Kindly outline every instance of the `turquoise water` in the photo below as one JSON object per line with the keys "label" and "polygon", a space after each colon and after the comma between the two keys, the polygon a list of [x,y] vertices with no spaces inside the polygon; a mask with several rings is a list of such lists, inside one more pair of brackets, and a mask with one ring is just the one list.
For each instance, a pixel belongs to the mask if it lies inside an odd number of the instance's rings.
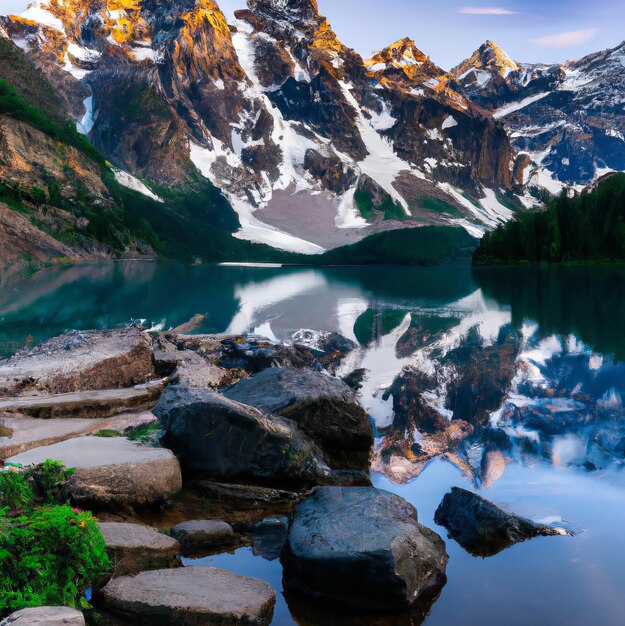
{"label": "turquoise water", "polygon": [[[0,284],[0,351],[5,354],[73,328],[104,328],[142,320],[146,326],[173,327],[199,313],[207,314],[200,332],[256,332],[287,341],[298,329],[334,330],[362,343],[345,368],[363,367],[369,371],[361,395],[378,428],[380,446],[389,436],[408,441],[404,462],[415,437],[412,426],[395,419],[392,397],[384,397],[395,377],[407,366],[431,369],[440,386],[431,390],[440,409],[459,419],[449,400],[454,377],[446,370],[463,365],[459,356],[468,350],[478,369],[487,367],[506,329],[516,331],[519,343],[509,378],[484,424],[466,416],[465,401],[456,404],[476,430],[453,448],[421,460],[417,471],[407,473],[392,462],[376,463],[375,485],[402,495],[417,507],[421,521],[447,536],[433,521],[434,512],[446,491],[454,485],[477,490],[491,500],[531,519],[566,522],[581,531],[575,537],[541,537],[485,559],[471,557],[452,540],[448,540],[448,582],[424,623],[431,625],[620,625],[625,623],[625,541],[621,530],[625,527],[625,410],[625,271],[621,268],[497,269],[474,272],[469,268],[230,268],[129,263],[45,270],[28,279]],[[246,548],[207,559],[202,562],[266,580],[281,593],[281,568],[278,560],[268,561]],[[280,594],[273,624],[315,623],[298,604],[297,609]],[[408,352],[399,353],[400,340],[421,323],[436,332],[422,334]]]}

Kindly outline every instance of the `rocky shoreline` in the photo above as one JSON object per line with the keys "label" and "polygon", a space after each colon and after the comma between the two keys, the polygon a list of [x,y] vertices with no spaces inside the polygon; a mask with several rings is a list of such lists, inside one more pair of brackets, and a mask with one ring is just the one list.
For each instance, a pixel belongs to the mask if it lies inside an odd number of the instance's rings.
{"label": "rocky shoreline", "polygon": [[[62,489],[71,504],[97,513],[112,570],[92,587],[91,608],[72,613],[70,609],[26,609],[4,619],[2,626],[44,623],[129,625],[134,624],[271,624],[277,592],[265,582],[213,568],[181,567],[180,556],[208,556],[251,545],[281,560],[284,570],[283,584],[294,613],[307,613],[300,623],[372,623],[359,615],[394,615],[388,623],[421,623],[446,582],[447,555],[443,538],[418,522],[417,509],[400,497],[371,487],[369,472],[374,442],[374,427],[351,387],[336,375],[342,361],[356,346],[336,333],[298,334],[302,342],[285,345],[256,336],[188,335],[175,331],[149,333],[138,327],[104,331],[73,331],[0,362],[0,458],[6,466],[27,467],[52,459],[74,470]],[[455,490],[444,499],[436,518],[470,553],[486,557],[516,542],[540,535],[565,533],[506,513],[472,493]],[[328,611],[348,611],[349,619],[316,615],[312,609],[320,599]]]}

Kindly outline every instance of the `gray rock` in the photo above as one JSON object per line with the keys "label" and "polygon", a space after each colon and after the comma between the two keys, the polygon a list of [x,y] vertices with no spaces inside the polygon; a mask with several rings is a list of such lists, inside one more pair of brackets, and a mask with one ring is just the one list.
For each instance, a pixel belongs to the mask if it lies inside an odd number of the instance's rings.
{"label": "gray rock", "polygon": [[24,465],[36,465],[49,459],[62,461],[67,468],[77,468],[67,483],[68,494],[74,504],[82,507],[100,509],[113,509],[157,504],[175,495],[183,487],[179,463],[173,453],[165,449],[142,446],[123,437],[105,438],[88,436],[34,449],[6,460]]}
{"label": "gray rock", "polygon": [[191,520],[174,526],[171,530],[172,537],[179,541],[183,550],[187,553],[196,553],[205,550],[210,550],[216,547],[222,547],[234,545],[237,541],[237,536],[230,525],[220,520]]}
{"label": "gray rock", "polygon": [[255,525],[253,535],[253,551],[254,555],[261,556],[265,559],[271,561],[278,559],[286,540],[288,525],[288,519],[285,517],[281,518],[271,518],[263,520]]}
{"label": "gray rock", "polygon": [[231,481],[272,482],[282,487],[307,486],[332,480],[332,472],[320,457],[312,441],[291,421],[280,417],[269,417],[257,410],[224,397],[214,391],[178,386],[169,386],[154,410],[166,430],[164,443],[177,454],[185,470],[195,476]]}
{"label": "gray rock", "polygon": [[85,620],[81,612],[67,607],[36,607],[23,609],[13,613],[0,622],[0,626],[85,626]]}
{"label": "gray rock", "polygon": [[310,369],[270,368],[242,381],[223,393],[226,397],[254,407],[266,413],[273,413],[292,419],[321,449],[330,467],[367,470],[373,441],[373,431],[367,414],[358,403],[355,393],[341,380]]}
{"label": "gray rock", "polygon": [[160,569],[177,566],[180,564],[177,558],[180,549],[180,545],[177,540],[161,533],[154,529],[140,524],[105,522],[100,522],[98,526],[104,538],[107,550],[113,569],[113,575],[117,577],[149,570]]}
{"label": "gray rock", "polygon": [[455,487],[445,495],[435,514],[436,523],[448,529],[449,535],[474,556],[486,557],[494,555],[515,544],[538,536],[569,535],[569,531],[537,523],[525,518],[504,511],[492,503],[476,494],[460,488]]}
{"label": "gray rock", "polygon": [[364,609],[384,611],[400,611],[432,602],[446,581],[445,570],[448,559],[443,540],[434,532],[419,524],[416,509],[400,497],[384,491],[365,487],[322,487],[295,508],[291,516],[286,544],[281,556],[284,569],[284,588],[322,599]]}
{"label": "gray rock", "polygon": [[137,413],[127,413],[104,419],[86,419],[74,418],[44,419],[32,418],[17,414],[11,414],[0,418],[0,431],[7,434],[0,436],[0,460],[20,454],[31,449],[54,444],[69,439],[96,433],[101,430],[110,430],[120,432],[130,429],[145,427],[158,422],[157,418],[150,412],[141,412]]}
{"label": "gray rock", "polygon": [[0,395],[14,395],[25,392],[40,391],[56,394],[93,390],[129,387],[149,381],[155,377],[151,340],[137,328],[97,331],[73,331],[45,342],[30,350],[22,350],[9,359],[0,361]]}
{"label": "gray rock", "polygon": [[119,615],[135,626],[171,625],[182,626],[243,626],[266,626],[271,623],[275,601],[275,591],[265,582],[212,568],[194,567],[144,572],[135,577],[122,577],[111,580],[95,597],[94,602],[103,609]]}

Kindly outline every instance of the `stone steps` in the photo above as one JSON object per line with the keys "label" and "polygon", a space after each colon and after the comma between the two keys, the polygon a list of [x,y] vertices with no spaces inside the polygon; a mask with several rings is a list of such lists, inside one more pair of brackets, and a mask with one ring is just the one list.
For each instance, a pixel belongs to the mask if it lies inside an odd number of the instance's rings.
{"label": "stone steps", "polygon": [[75,418],[92,419],[108,417],[132,410],[136,411],[149,408],[157,401],[163,389],[164,383],[163,379],[148,383],[121,389],[88,390],[61,394],[44,394],[4,398],[0,399],[0,412],[18,413],[38,418],[54,419],[61,418]]}
{"label": "stone steps", "polygon": [[140,428],[157,422],[157,418],[149,410],[136,413],[125,413],[108,418],[93,419],[71,418],[62,418],[50,420],[29,417],[22,415],[8,415],[0,420],[0,435],[5,435],[0,437],[0,461],[38,447],[47,446],[78,437],[94,434],[102,430],[108,430],[122,432],[128,428]]}

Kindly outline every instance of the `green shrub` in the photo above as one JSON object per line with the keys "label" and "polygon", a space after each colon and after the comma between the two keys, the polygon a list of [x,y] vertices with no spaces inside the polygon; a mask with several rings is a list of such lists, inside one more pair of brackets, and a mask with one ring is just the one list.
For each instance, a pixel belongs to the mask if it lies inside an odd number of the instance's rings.
{"label": "green shrub", "polygon": [[3,532],[0,536],[0,612],[6,613],[23,607],[53,605],[75,607],[88,588],[109,569],[110,564],[106,554],[104,540],[91,513],[79,511],[68,506],[35,509],[30,515],[11,519],[0,519]]}
{"label": "green shrub", "polygon": [[0,474],[0,511],[4,509],[13,510],[18,509],[27,505],[32,501],[34,495],[30,486],[25,477],[21,472],[11,471],[2,471]]}
{"label": "green shrub", "polygon": [[61,499],[63,495],[63,488],[67,480],[73,474],[74,469],[66,469],[61,461],[46,460],[43,464],[30,467],[25,472],[25,477],[32,488],[35,498],[44,504],[49,505],[57,503],[61,503]]}

